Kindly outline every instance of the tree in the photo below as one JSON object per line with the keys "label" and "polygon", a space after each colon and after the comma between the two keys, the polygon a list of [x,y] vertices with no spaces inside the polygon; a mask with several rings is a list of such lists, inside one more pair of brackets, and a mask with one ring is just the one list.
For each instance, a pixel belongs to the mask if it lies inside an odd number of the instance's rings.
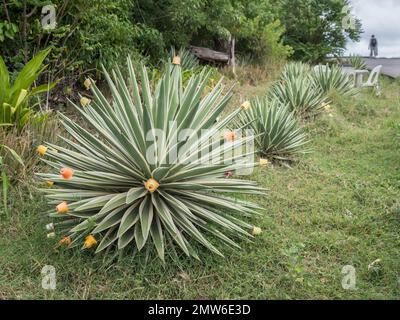
{"label": "tree", "polygon": [[[238,55],[251,56],[253,62],[259,62],[274,56],[284,58],[290,53],[290,48],[280,43],[284,29],[277,20],[270,0],[95,0],[2,0],[0,4],[0,52],[7,64],[17,69],[22,63],[42,49],[51,46],[53,50],[48,58],[52,74],[50,78],[64,79],[70,83],[89,75],[101,77],[101,64],[105,64],[107,68],[116,64],[123,64],[128,53],[138,59],[145,57],[148,64],[157,66],[171,46],[178,47],[186,47],[191,44],[222,50],[227,41],[232,38],[236,39]],[[56,29],[44,29],[41,23],[41,11],[43,6],[51,3],[56,7]]]}
{"label": "tree", "polygon": [[[136,0],[132,16],[135,24],[139,24],[148,30],[156,30],[160,36],[160,40],[156,43],[162,43],[167,49],[171,46],[187,46],[191,44],[223,50],[225,42],[231,38],[235,38],[240,55],[251,55],[253,59],[261,61],[271,53],[284,59],[290,52],[290,48],[281,44],[281,39],[284,29],[276,19],[269,0],[260,1],[254,0]],[[147,54],[151,50],[153,41],[149,41],[144,50]],[[140,43],[147,44],[146,40]]]}
{"label": "tree", "polygon": [[[131,0],[54,0],[50,1],[28,0],[3,0],[0,6],[0,53],[8,65],[12,65],[14,70],[21,67],[21,63],[26,61],[42,49],[49,47],[53,48],[47,62],[51,66],[47,69],[53,73],[50,78],[57,79],[63,78],[68,79],[72,83],[79,77],[90,72],[93,76],[99,70],[101,64],[112,65],[121,61],[125,61],[126,56],[135,54],[135,47],[134,42],[138,36],[138,27],[130,22]],[[41,13],[43,6],[51,4],[56,8],[56,28],[50,30],[43,28],[41,21]],[[13,34],[9,31],[2,38],[1,25],[12,25]]]}
{"label": "tree", "polygon": [[353,25],[349,27],[349,11],[345,9],[349,7],[349,0],[275,0],[276,9],[276,13],[280,18],[286,28],[286,33],[283,41],[294,49],[293,58],[309,62],[318,62],[324,60],[327,55],[340,55],[345,48],[348,38],[354,41],[358,41],[362,32],[361,23],[359,19],[355,19]]}

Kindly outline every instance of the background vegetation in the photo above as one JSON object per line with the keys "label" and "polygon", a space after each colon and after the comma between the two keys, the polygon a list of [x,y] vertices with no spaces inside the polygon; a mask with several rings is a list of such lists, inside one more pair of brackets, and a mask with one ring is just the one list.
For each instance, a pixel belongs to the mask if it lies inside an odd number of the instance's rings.
{"label": "background vegetation", "polygon": [[[294,53],[294,58],[309,61],[321,61],[328,54],[338,54],[344,49],[347,35],[352,39],[357,39],[361,30],[358,23],[356,29],[347,31],[343,29],[342,20],[345,15],[342,10],[349,0],[322,1],[304,0],[287,1],[283,0],[156,0],[77,0],[71,1],[5,0],[0,7],[0,53],[16,70],[37,52],[50,46],[54,48],[49,61],[52,65],[49,77],[53,79],[65,78],[74,80],[88,74],[96,75],[102,62],[108,66],[125,61],[128,53],[135,56],[141,55],[156,65],[164,56],[164,52],[172,46],[185,47],[190,44],[206,46],[222,50],[225,41],[232,37],[237,39],[237,50],[240,56],[250,55],[255,62],[264,62],[268,60],[284,59]],[[44,31],[40,23],[42,6],[53,2],[57,11],[57,29]]]}

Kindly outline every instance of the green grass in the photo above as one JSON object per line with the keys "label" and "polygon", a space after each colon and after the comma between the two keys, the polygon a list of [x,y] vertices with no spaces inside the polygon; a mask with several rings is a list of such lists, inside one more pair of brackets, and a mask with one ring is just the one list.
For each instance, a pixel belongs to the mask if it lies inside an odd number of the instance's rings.
{"label": "green grass", "polygon": [[[179,261],[170,258],[164,267],[154,254],[122,257],[113,264],[103,264],[103,256],[93,257],[89,252],[54,250],[54,241],[46,239],[45,225],[50,220],[43,214],[48,207],[41,196],[32,191],[14,189],[10,197],[9,218],[5,217],[4,208],[0,209],[0,298],[57,299],[191,299],[211,298],[290,299],[398,299],[400,295],[400,153],[400,84],[385,79],[382,98],[377,98],[369,91],[352,100],[334,99],[332,117],[325,113],[314,122],[306,125],[312,139],[313,153],[307,155],[289,167],[277,164],[267,169],[257,169],[252,178],[268,189],[268,196],[251,198],[265,208],[264,214],[251,220],[263,229],[263,233],[251,243],[242,243],[242,251],[226,251],[225,259],[210,254],[204,249],[201,254],[202,262],[190,261],[183,256]],[[57,288],[54,292],[41,289],[41,269],[45,264],[55,266],[57,274]],[[356,290],[343,290],[341,269],[347,264],[356,268]],[[377,259],[382,259],[373,270],[368,270],[368,265]],[[264,92],[265,88],[254,88],[253,92]]]}

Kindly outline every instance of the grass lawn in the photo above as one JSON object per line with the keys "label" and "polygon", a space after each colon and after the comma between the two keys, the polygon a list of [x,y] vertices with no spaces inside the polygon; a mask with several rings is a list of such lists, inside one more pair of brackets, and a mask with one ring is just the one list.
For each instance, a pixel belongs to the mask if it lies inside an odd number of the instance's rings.
{"label": "grass lawn", "polygon": [[[188,260],[182,255],[179,261],[169,258],[163,266],[154,254],[121,257],[115,264],[103,264],[104,255],[93,257],[91,253],[74,250],[54,250],[54,241],[46,238],[45,224],[50,220],[43,214],[48,208],[42,197],[35,192],[33,187],[11,190],[8,216],[0,206],[0,299],[22,298],[33,299],[200,299],[208,298],[230,299],[243,298],[258,299],[400,299],[400,83],[384,79],[382,98],[378,98],[368,91],[353,99],[334,99],[332,116],[326,113],[306,127],[312,139],[312,151],[290,167],[276,164],[266,169],[257,169],[251,178],[269,190],[266,197],[250,197],[264,208],[266,212],[250,221],[264,230],[252,243],[242,243],[242,251],[224,250],[226,257],[221,258],[201,249],[202,262]],[[41,270],[44,265],[54,265],[57,273],[57,288],[53,291],[41,289]],[[356,290],[342,289],[342,267],[352,264],[356,271]],[[257,95],[265,92],[265,87],[260,84],[250,91]],[[373,267],[367,266],[377,259],[381,259]],[[237,92],[244,94],[248,91],[238,87]]]}

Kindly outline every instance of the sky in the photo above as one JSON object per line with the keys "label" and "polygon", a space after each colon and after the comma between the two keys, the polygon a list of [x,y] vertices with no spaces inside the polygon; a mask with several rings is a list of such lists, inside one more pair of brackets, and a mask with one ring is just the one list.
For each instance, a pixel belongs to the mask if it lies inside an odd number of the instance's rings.
{"label": "sky", "polygon": [[379,57],[400,57],[400,0],[350,0],[353,8],[353,13],[362,20],[362,22],[364,33],[360,36],[362,37],[359,43],[354,43],[350,41],[347,46],[347,54],[357,54],[365,56],[369,55],[368,46],[370,37],[373,33],[377,37],[379,46]]}

